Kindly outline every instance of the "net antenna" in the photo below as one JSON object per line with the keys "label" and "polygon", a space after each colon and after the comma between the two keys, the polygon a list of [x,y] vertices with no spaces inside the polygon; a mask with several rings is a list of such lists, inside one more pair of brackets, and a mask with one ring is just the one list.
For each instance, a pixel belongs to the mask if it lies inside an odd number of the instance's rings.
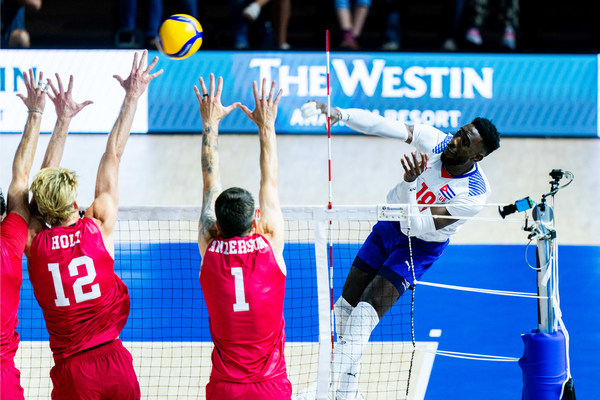
{"label": "net antenna", "polygon": [[[329,35],[329,30],[326,30],[326,64],[327,86],[327,123],[328,145],[328,210],[333,209],[332,178],[332,171],[331,167],[332,163],[331,118],[331,112],[330,69],[330,58]],[[328,234],[329,252],[329,278],[330,300],[330,318],[331,340],[331,362],[334,358],[335,332],[334,298],[333,297],[333,250],[332,227],[332,220],[329,220]]]}

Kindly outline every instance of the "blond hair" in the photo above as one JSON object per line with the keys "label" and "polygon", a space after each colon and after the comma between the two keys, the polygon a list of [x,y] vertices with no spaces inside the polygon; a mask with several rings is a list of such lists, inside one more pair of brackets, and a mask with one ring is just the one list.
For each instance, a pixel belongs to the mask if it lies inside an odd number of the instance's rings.
{"label": "blond hair", "polygon": [[36,201],[38,209],[45,222],[52,226],[58,225],[65,220],[70,217],[75,210],[74,203],[76,199],[78,188],[78,182],[75,172],[62,168],[44,168],[38,172],[31,185],[31,190],[33,194],[33,199]]}

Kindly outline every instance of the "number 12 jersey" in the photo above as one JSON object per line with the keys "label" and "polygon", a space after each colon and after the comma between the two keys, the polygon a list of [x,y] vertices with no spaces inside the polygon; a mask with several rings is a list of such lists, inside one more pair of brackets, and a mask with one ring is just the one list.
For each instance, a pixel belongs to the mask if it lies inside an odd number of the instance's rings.
{"label": "number 12 jersey", "polygon": [[55,359],[66,358],[76,353],[116,339],[125,325],[129,314],[130,302],[127,288],[114,271],[114,260],[105,247],[100,229],[91,218],[83,218],[73,225],[66,227],[57,227],[41,231],[35,237],[32,244],[28,261],[28,271],[36,299],[42,309],[50,339],[50,346]]}

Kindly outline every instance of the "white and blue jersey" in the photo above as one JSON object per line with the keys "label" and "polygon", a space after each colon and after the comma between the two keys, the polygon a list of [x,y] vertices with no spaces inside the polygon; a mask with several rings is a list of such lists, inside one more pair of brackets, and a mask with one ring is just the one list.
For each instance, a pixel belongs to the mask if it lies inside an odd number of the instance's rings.
{"label": "white and blue jersey", "polygon": [[[460,219],[443,228],[411,238],[413,270],[409,266],[411,262],[408,237],[403,233],[399,222],[381,221],[377,223],[359,251],[352,265],[367,273],[383,276],[393,284],[401,294],[406,290],[407,284],[414,285],[413,275],[418,280],[441,255],[449,242],[449,237],[456,233],[465,220]],[[429,157],[426,170],[417,178],[417,202],[423,204],[444,204],[450,214],[457,217],[468,217],[476,215],[483,207],[490,192],[489,184],[481,169],[476,163],[471,171],[459,176],[452,176],[445,169],[440,158],[443,151],[452,138],[452,134],[446,134],[433,127],[425,125],[415,125],[413,129],[413,145],[421,152],[426,153]],[[391,204],[400,203],[399,192],[407,189],[403,180],[388,193],[387,202]]]}
{"label": "white and blue jersey", "polygon": [[[446,134],[435,128],[427,125],[414,125],[413,132],[413,146],[421,152],[426,153],[429,157],[426,170],[417,178],[417,203],[424,204],[438,204],[445,205],[450,215],[458,217],[471,217],[477,214],[483,207],[491,190],[486,177],[477,162],[471,171],[459,176],[453,176],[448,173],[442,164],[441,155],[445,148],[452,138],[452,134]],[[459,230],[466,220],[460,219],[434,232],[427,233],[417,236],[421,240],[432,242],[444,242],[451,236]],[[400,202],[398,198],[398,191],[403,190],[403,180],[387,194],[387,202],[391,204]]]}

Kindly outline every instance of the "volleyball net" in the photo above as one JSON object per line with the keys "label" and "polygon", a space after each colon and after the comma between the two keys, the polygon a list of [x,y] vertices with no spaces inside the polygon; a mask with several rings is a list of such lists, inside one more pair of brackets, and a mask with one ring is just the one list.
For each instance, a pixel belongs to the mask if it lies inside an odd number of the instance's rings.
{"label": "volleyball net", "polygon": [[[197,244],[199,207],[137,207],[120,209],[115,230],[115,270],[129,289],[131,304],[129,319],[120,337],[131,354],[144,399],[200,399],[205,397],[205,387],[210,377],[212,344],[208,322],[208,315],[199,282],[200,258]],[[398,221],[405,217],[404,207],[376,205],[328,208],[322,207],[284,207],[285,231],[284,257],[287,265],[286,296],[284,306],[286,326],[286,360],[289,378],[295,393],[320,379],[327,381],[330,376],[334,319],[332,305],[340,296],[344,282],[357,252],[377,221]],[[363,354],[359,379],[359,390],[367,399],[424,399],[435,355],[447,355],[480,360],[517,362],[517,358],[511,357],[439,351],[435,333],[415,338],[414,331],[413,296],[406,292],[377,325]],[[49,375],[53,362],[42,312],[35,300],[24,263],[24,272],[18,330],[22,338],[15,362],[21,373],[21,382],[27,399],[49,399],[52,386]],[[412,293],[418,293],[422,284],[443,288],[539,299],[539,294],[478,289],[420,282]],[[480,221],[522,222],[521,218],[480,217]]]}
{"label": "volleyball net", "polygon": [[[131,352],[144,399],[191,399],[204,398],[206,385],[210,376],[212,343],[208,323],[208,315],[199,282],[200,258],[197,242],[199,207],[139,207],[120,209],[115,232],[115,270],[129,289],[131,304],[129,319],[119,338]],[[284,207],[285,239],[284,257],[287,265],[286,294],[284,309],[286,325],[286,359],[289,377],[295,391],[316,380],[320,370],[328,370],[332,345],[331,294],[334,302],[341,294],[341,289],[356,253],[378,219],[378,206],[327,209],[323,207]],[[411,333],[411,296],[403,296],[376,328],[363,358],[361,374],[361,390],[371,398],[400,398],[406,391],[413,348]],[[24,262],[24,273],[18,331],[21,336],[21,343],[15,361],[21,372],[21,381],[27,399],[49,399],[52,386],[49,375],[53,362],[42,312],[35,300]],[[429,373],[434,358],[430,353],[417,353],[417,366],[422,366]],[[430,350],[435,350],[436,343],[418,343]]]}

